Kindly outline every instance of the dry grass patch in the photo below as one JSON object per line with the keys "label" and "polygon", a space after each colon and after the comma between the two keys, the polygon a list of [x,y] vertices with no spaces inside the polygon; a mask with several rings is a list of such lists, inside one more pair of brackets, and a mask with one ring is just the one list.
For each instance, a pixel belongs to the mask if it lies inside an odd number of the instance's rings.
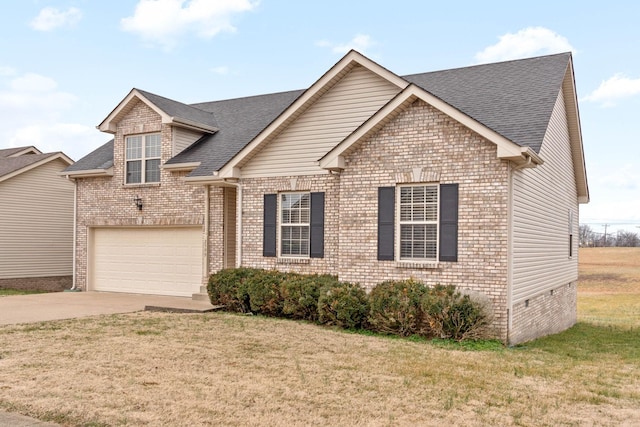
{"label": "dry grass patch", "polygon": [[579,254],[578,314],[579,320],[599,325],[612,325],[625,328],[640,328],[640,248],[581,248]]}
{"label": "dry grass patch", "polygon": [[633,248],[580,249],[579,324],[568,331],[511,349],[489,346],[489,350],[466,351],[459,345],[352,334],[292,321],[220,313],[194,314],[142,313],[0,327],[0,408],[71,426],[243,426],[247,425],[300,426],[348,425],[352,426],[457,425],[542,425],[565,426],[588,425],[640,425],[640,310],[640,250]]}
{"label": "dry grass patch", "polygon": [[[146,313],[0,327],[0,407],[71,426],[212,425],[403,425],[533,425],[619,424],[632,419],[640,424],[640,355],[602,352],[597,358],[585,358],[582,353],[564,347],[554,352],[556,344],[488,351],[462,351],[426,343],[347,333],[291,321],[217,313],[199,315]],[[583,346],[575,336],[568,339],[577,346]]]}

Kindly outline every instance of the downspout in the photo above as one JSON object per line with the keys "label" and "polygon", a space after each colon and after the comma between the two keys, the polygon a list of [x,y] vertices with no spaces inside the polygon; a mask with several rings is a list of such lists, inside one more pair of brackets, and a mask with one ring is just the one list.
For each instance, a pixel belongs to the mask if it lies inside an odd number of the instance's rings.
{"label": "downspout", "polygon": [[[71,292],[80,291],[77,289],[76,274],[76,249],[77,227],[77,180],[73,179],[74,187],[74,191],[73,218],[73,230],[72,253],[72,287],[67,291]],[[66,178],[71,181],[72,180],[68,174]]]}
{"label": "downspout", "polygon": [[514,258],[513,251],[514,247],[513,240],[513,221],[514,217],[513,190],[513,174],[518,168],[513,166],[510,161],[508,164],[508,171],[509,175],[508,182],[508,219],[507,262],[507,320],[506,343],[508,346],[510,343],[510,333],[512,329],[512,318],[513,314],[512,305],[513,269],[513,262]]}

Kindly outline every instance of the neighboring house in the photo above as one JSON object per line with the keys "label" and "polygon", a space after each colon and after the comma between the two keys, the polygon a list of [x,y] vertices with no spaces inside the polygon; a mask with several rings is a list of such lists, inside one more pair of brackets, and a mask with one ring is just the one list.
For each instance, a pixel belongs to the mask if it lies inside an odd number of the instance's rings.
{"label": "neighboring house", "polygon": [[77,193],[76,285],[82,289],[198,296],[209,274],[225,267],[243,266],[304,272],[328,273],[369,288],[384,280],[413,277],[429,284],[451,284],[489,299],[493,307],[497,336],[512,344],[562,330],[576,323],[578,204],[589,200],[572,61],[569,53],[401,77],[352,50],[306,90],[187,105],[134,88],[97,127],[115,138],[65,170],[64,174],[76,181]]}
{"label": "neighboring house", "polygon": [[71,286],[73,265],[74,183],[60,176],[60,172],[74,162],[62,153],[42,153],[34,147],[20,147],[18,148],[0,149],[0,288],[55,290],[62,290]]}

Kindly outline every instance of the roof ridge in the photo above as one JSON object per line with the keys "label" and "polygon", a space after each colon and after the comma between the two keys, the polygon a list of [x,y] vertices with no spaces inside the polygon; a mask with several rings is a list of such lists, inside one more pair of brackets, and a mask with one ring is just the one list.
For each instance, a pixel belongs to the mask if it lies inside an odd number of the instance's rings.
{"label": "roof ridge", "polygon": [[295,92],[302,92],[308,89],[295,89],[293,90],[289,90],[276,92],[259,94],[255,95],[244,96],[232,98],[207,101],[199,102],[191,104],[185,104],[191,106],[207,104],[226,102],[234,101],[239,100],[247,100],[253,98],[257,98],[269,96],[280,95],[287,94]]}
{"label": "roof ridge", "polygon": [[473,68],[485,67],[508,64],[509,63],[515,63],[519,62],[536,60],[558,56],[571,56],[572,53],[568,51],[559,53],[530,57],[507,60],[500,61],[496,62],[490,62],[457,67],[431,71],[414,73],[399,76],[403,78],[427,74],[440,73],[451,71],[463,70]]}

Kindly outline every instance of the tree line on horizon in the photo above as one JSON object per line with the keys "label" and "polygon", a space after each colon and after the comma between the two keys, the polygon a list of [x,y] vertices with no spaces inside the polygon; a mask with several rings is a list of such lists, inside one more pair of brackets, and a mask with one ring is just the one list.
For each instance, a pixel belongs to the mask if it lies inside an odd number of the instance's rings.
{"label": "tree line on horizon", "polygon": [[583,224],[579,224],[579,243],[580,247],[640,247],[640,237],[637,233],[625,230],[619,230],[615,232],[606,233],[595,232],[589,225]]}

